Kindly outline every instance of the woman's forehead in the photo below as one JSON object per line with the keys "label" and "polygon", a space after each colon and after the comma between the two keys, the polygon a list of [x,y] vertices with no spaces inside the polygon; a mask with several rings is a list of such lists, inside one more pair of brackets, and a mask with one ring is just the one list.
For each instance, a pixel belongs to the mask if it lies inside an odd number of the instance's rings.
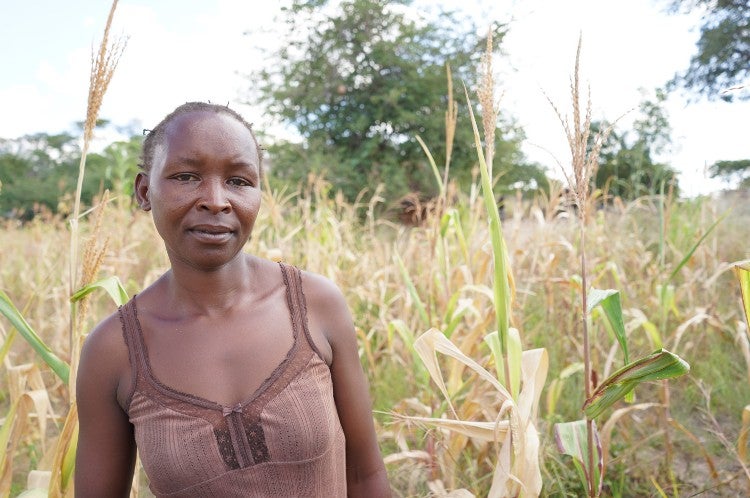
{"label": "woman's forehead", "polygon": [[165,128],[162,141],[154,149],[154,167],[160,167],[179,158],[194,157],[212,157],[238,160],[251,164],[260,169],[260,152],[250,130],[242,123],[230,115],[208,111],[199,110],[187,112],[175,117]]}
{"label": "woman's forehead", "polygon": [[246,126],[234,117],[228,114],[221,113],[205,110],[193,110],[175,117],[167,126],[165,131],[168,139],[181,136],[203,134],[221,129],[220,134],[231,134],[243,137],[249,141],[254,142],[251,132]]}
{"label": "woman's forehead", "polygon": [[253,151],[254,155],[258,155],[256,143],[249,129],[242,123],[231,116],[212,112],[194,111],[177,117],[165,130],[165,144],[168,150],[173,148],[210,149],[217,148],[248,149]]}

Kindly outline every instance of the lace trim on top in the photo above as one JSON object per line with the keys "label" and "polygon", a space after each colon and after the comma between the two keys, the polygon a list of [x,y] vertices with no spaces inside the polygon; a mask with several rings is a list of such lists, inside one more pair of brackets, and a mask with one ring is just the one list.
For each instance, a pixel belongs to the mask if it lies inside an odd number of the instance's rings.
{"label": "lace trim on top", "polygon": [[[133,380],[125,408],[128,412],[135,392],[140,392],[159,401],[165,407],[190,416],[202,418],[212,424],[218,447],[227,469],[244,468],[270,460],[260,416],[263,407],[303,371],[313,354],[323,358],[311,338],[306,317],[306,305],[301,283],[301,273],[299,269],[279,263],[286,289],[287,302],[293,330],[293,344],[281,362],[248,399],[233,406],[229,406],[178,390],[164,384],[153,374],[143,333],[137,314],[136,297],[118,310],[123,327],[123,334],[128,347]],[[306,340],[298,340],[302,334]]]}

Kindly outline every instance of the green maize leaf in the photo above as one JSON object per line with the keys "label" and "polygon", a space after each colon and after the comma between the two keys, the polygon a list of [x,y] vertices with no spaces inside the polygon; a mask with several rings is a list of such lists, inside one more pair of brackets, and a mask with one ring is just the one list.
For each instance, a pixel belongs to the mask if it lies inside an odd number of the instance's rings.
{"label": "green maize leaf", "polygon": [[4,315],[44,361],[66,385],[68,382],[70,369],[69,365],[52,352],[52,350],[47,346],[26,321],[18,310],[13,304],[5,292],[0,291],[0,312]]}
{"label": "green maize leaf", "polygon": [[740,283],[740,286],[746,322],[750,325],[750,265],[734,265],[734,271]]}
{"label": "green maize leaf", "polygon": [[660,304],[662,317],[666,317],[670,311],[677,317],[679,314],[679,310],[677,309],[674,285],[657,285],[656,288]]}
{"label": "green maize leaf", "polygon": [[510,379],[509,380],[509,385],[513,399],[517,401],[520,390],[521,379],[522,347],[520,335],[519,331],[516,328],[512,327],[508,331],[508,367]]}
{"label": "green maize leaf", "polygon": [[489,174],[488,166],[485,161],[479,132],[467,89],[464,87],[467,104],[474,134],[476,150],[480,168],[482,193],[489,221],[489,228],[493,252],[494,272],[493,284],[495,313],[501,348],[504,355],[507,350],[508,332],[510,325],[511,297],[510,288],[507,249],[502,234],[502,228]]}
{"label": "green maize leaf", "polygon": [[608,297],[619,292],[619,291],[612,289],[603,290],[594,288],[590,288],[587,297],[587,313],[590,314],[595,307],[601,302]]}
{"label": "green maize leaf", "polygon": [[495,331],[485,336],[484,341],[489,347],[492,353],[498,379],[502,385],[506,385],[505,379],[504,360],[497,331]]}
{"label": "green maize leaf", "polygon": [[670,275],[667,280],[668,282],[674,279],[674,278],[679,272],[682,268],[689,260],[700,245],[714,229],[727,215],[730,211],[727,211],[719,217],[706,231],[700,238],[690,249],[683,258]]}
{"label": "green maize leaf", "polygon": [[115,276],[110,276],[88,285],[80,289],[70,297],[71,302],[77,302],[92,292],[99,288],[105,290],[110,296],[117,306],[123,306],[129,299],[128,295],[118,278]]}
{"label": "green maize leaf", "polygon": [[429,384],[429,375],[417,352],[414,348],[415,337],[413,333],[408,327],[406,323],[403,320],[397,319],[388,323],[388,334],[392,335],[394,331],[397,333],[402,340],[409,351],[411,351],[414,367],[416,370],[417,379],[424,385]]}
{"label": "green maize leaf", "polygon": [[688,373],[690,369],[689,364],[676,355],[662,348],[620,369],[604,380],[584,403],[583,408],[588,418],[592,419],[597,417],[605,410],[634,389],[640,383],[674,378]]}
{"label": "green maize leaf", "polygon": [[600,305],[623,352],[625,365],[629,364],[629,357],[627,344],[627,340],[622,313],[622,309],[619,291],[612,289],[602,290],[591,288],[588,295],[587,312],[590,313],[595,306]]}
{"label": "green maize leaf", "polygon": [[663,344],[661,336],[657,326],[653,322],[649,321],[645,321],[641,325],[648,334],[656,348],[662,348]]}
{"label": "green maize leaf", "polygon": [[425,325],[429,327],[429,319],[424,305],[417,291],[399,254],[395,253],[395,258],[404,281],[417,309],[419,315]]}
{"label": "green maize leaf", "polygon": [[565,455],[571,456],[584,488],[588,490],[589,476],[593,474],[593,483],[596,490],[595,496],[599,496],[602,490],[603,454],[598,432],[595,422],[591,421],[592,425],[595,450],[595,455],[594,469],[589,469],[588,455],[587,420],[578,420],[571,422],[554,424],[555,441],[559,452]]}
{"label": "green maize leaf", "polygon": [[5,338],[1,349],[0,347],[0,363],[3,363],[14,341],[17,334],[16,329],[14,328],[10,330],[10,332]]}
{"label": "green maize leaf", "polygon": [[440,196],[444,193],[445,188],[440,173],[432,155],[428,148],[420,136],[416,135],[416,139],[422,148],[426,155],[431,166],[431,168],[436,179],[439,188]]}
{"label": "green maize leaf", "polygon": [[440,224],[440,236],[445,238],[449,227],[450,227],[452,216],[449,209],[447,213],[446,211],[441,217]]}
{"label": "green maize leaf", "polygon": [[[458,299],[457,307],[451,312],[450,319],[443,333],[450,339],[453,332],[461,322],[465,314],[470,311],[476,315],[478,312],[475,307],[472,299],[462,298],[464,299]],[[459,292],[454,295],[458,296]]]}
{"label": "green maize leaf", "polygon": [[455,315],[457,306],[461,297],[461,292],[460,290],[453,293],[445,306],[445,311],[443,319],[444,323],[450,322]]}
{"label": "green maize leaf", "polygon": [[72,482],[73,475],[75,467],[75,463],[77,451],[77,447],[79,432],[79,427],[77,423],[74,423],[69,443],[63,458],[61,472],[61,483],[63,489],[67,489]]}
{"label": "green maize leaf", "polygon": [[663,346],[661,335],[657,326],[653,322],[649,321],[645,314],[644,314],[639,310],[635,310],[635,319],[632,323],[633,328],[642,327],[652,341],[652,347],[655,349],[661,349]]}
{"label": "green maize leaf", "polygon": [[451,216],[451,222],[455,229],[456,235],[458,239],[459,245],[463,254],[465,261],[469,261],[469,253],[468,246],[461,222],[460,216],[460,212],[455,208],[451,208],[449,212]]}
{"label": "green maize leaf", "polygon": [[389,335],[392,335],[393,331],[396,331],[401,338],[404,343],[409,349],[413,349],[413,344],[415,339],[413,334],[406,324],[403,320],[398,319],[391,321],[388,325],[388,329]]}

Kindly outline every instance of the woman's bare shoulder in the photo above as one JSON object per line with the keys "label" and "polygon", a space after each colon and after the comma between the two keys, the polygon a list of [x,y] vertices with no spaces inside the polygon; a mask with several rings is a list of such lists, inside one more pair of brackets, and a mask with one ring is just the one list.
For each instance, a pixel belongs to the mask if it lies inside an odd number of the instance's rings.
{"label": "woman's bare shoulder", "polygon": [[344,312],[348,314],[348,308],[343,294],[339,287],[330,279],[324,276],[308,271],[302,271],[302,285],[308,309],[317,312],[327,313],[336,312]]}
{"label": "woman's bare shoulder", "polygon": [[79,371],[79,375],[93,376],[102,384],[117,387],[122,379],[126,378],[130,367],[128,349],[124,337],[121,319],[118,310],[104,319],[87,335],[82,348]]}
{"label": "woman's bare shoulder", "polygon": [[353,320],[345,298],[339,287],[331,280],[321,275],[304,271],[302,275],[302,285],[306,303],[309,322],[319,329],[334,352],[344,343],[353,343],[356,337]]}
{"label": "woman's bare shoulder", "polygon": [[126,352],[126,345],[124,341],[122,329],[122,323],[119,311],[115,311],[96,325],[87,336],[84,343],[82,354],[93,354],[97,355],[110,354],[116,354],[121,351]]}

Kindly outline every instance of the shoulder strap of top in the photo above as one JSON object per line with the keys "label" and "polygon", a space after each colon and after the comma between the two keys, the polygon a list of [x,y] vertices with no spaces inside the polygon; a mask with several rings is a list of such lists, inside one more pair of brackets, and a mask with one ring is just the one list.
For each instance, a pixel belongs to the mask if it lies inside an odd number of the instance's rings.
{"label": "shoulder strap of top", "polygon": [[279,262],[283,278],[286,288],[287,301],[290,312],[295,340],[302,335],[313,350],[322,360],[324,357],[320,352],[312,339],[308,326],[307,315],[307,307],[302,285],[301,272],[299,268]]}
{"label": "shoulder strap of top", "polygon": [[140,326],[137,316],[136,297],[134,296],[130,301],[118,308],[118,312],[122,326],[123,335],[128,351],[128,356],[131,369],[131,384],[125,405],[126,410],[129,406],[136,389],[138,379],[146,369],[146,359],[142,339],[141,341]]}

